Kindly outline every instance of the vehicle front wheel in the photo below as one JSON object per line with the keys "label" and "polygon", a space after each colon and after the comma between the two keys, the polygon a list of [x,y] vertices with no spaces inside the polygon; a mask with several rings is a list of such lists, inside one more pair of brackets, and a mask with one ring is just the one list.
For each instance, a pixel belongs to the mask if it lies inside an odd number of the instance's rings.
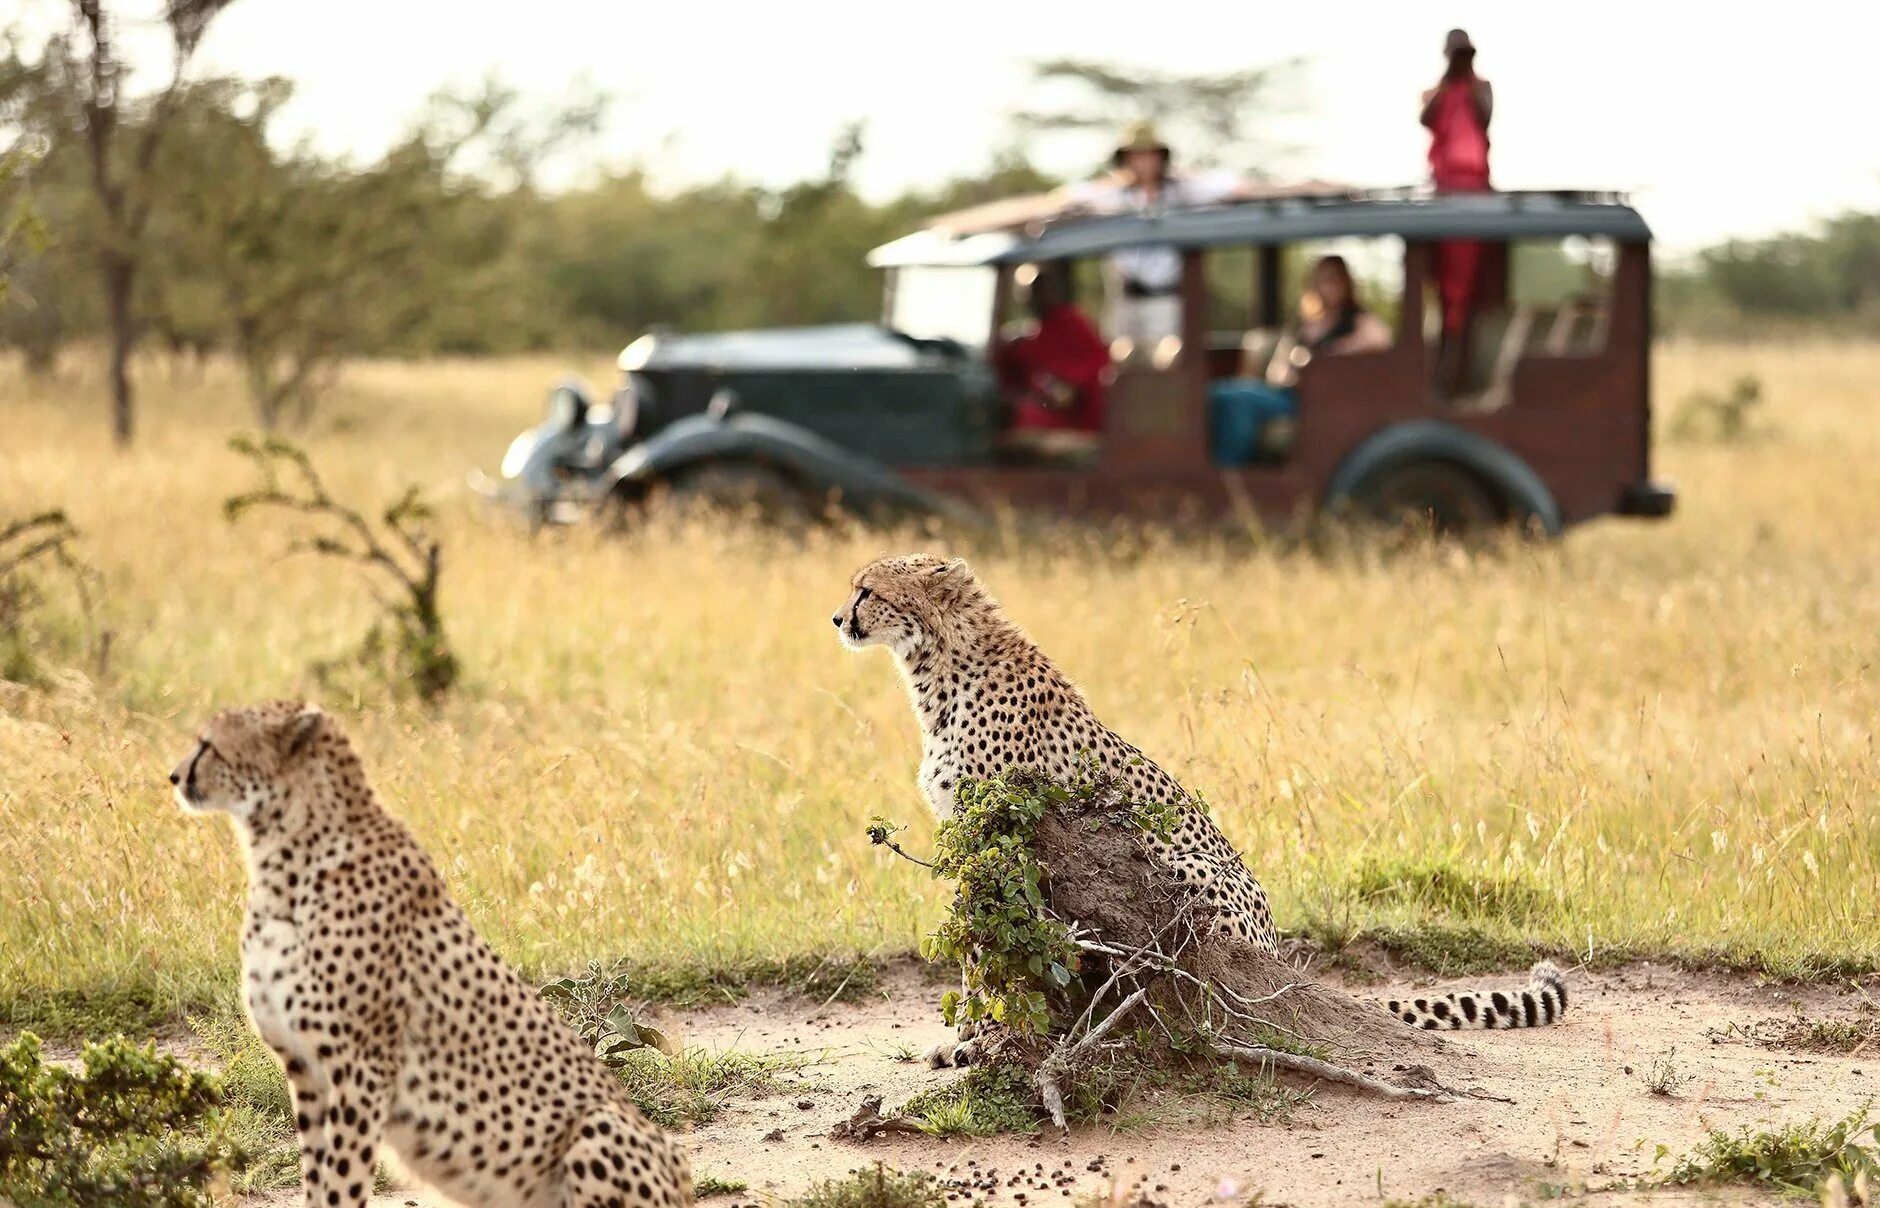
{"label": "vehicle front wheel", "polygon": [[1478,476],[1458,466],[1443,461],[1419,461],[1384,469],[1355,488],[1351,498],[1359,517],[1392,526],[1409,526],[1445,536],[1479,535],[1501,524],[1504,515],[1495,495]]}
{"label": "vehicle front wheel", "polygon": [[816,514],[815,502],[804,488],[777,467],[754,461],[703,462],[675,471],[663,485],[664,505],[685,514],[713,511],[727,512],[775,523],[795,524],[812,518]]}

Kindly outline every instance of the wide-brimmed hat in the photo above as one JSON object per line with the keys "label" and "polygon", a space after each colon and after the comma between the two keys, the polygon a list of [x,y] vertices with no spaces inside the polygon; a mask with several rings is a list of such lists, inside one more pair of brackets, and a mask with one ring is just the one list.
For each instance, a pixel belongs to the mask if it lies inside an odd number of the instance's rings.
{"label": "wide-brimmed hat", "polygon": [[1171,156],[1170,147],[1159,138],[1152,122],[1144,120],[1131,123],[1126,127],[1113,154],[1113,163],[1120,165],[1129,154],[1136,152],[1158,152],[1166,162]]}

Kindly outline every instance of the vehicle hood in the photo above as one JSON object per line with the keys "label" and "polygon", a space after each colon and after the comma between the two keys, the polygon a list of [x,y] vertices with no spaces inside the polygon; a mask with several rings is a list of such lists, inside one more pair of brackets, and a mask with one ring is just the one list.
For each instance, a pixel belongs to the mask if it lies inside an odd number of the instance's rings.
{"label": "vehicle hood", "polygon": [[932,353],[876,324],[846,324],[821,326],[692,334],[654,334],[652,352],[641,368],[650,371],[703,368],[722,370],[778,370],[838,368],[889,369],[912,368],[931,361]]}

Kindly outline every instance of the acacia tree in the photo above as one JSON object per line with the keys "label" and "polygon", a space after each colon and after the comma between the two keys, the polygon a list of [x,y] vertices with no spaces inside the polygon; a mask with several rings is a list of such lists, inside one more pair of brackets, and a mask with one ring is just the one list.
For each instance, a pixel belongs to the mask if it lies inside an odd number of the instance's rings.
{"label": "acacia tree", "polygon": [[22,117],[43,126],[46,138],[79,142],[85,149],[98,229],[93,255],[106,310],[110,352],[109,375],[114,436],[120,445],[129,445],[134,433],[134,405],[128,366],[138,337],[134,298],[145,253],[158,151],[176,109],[191,62],[212,20],[234,0],[166,0],[163,23],[169,38],[168,82],[140,104],[128,97],[129,68],[118,40],[120,21],[105,0],[70,0],[67,25],[49,39],[34,75],[38,86]]}
{"label": "acacia tree", "polygon": [[1279,92],[1296,82],[1303,60],[1295,59],[1219,74],[1186,75],[1160,72],[1083,59],[1059,58],[1032,63],[1033,90],[1056,94],[1060,103],[1046,107],[1021,109],[1012,115],[1014,124],[1025,137],[1062,133],[1113,135],[1129,121],[1152,120],[1187,162],[1205,166],[1234,166],[1261,176],[1260,162],[1284,150],[1261,125],[1285,109]]}

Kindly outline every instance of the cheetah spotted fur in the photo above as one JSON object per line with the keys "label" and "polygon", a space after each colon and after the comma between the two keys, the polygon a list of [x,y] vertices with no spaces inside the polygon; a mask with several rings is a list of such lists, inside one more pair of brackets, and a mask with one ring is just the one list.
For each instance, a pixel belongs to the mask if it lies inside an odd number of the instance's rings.
{"label": "cheetah spotted fur", "polygon": [[611,1072],[475,932],[424,852],[405,828],[382,808],[346,736],[327,714],[292,701],[218,713],[169,778],[186,810],[230,814],[246,851],[250,884],[242,946],[246,1003],[252,1024],[285,1066],[293,1094],[306,1208],[365,1208],[382,1144],[403,1166],[467,1208],[673,1208],[693,1202],[689,1166],[684,1150],[643,1119]]}
{"label": "cheetah spotted fur", "polygon": [[[1079,690],[1008,617],[962,560],[913,555],[877,559],[852,577],[850,597],[831,618],[844,645],[852,649],[883,645],[895,654],[923,734],[918,786],[938,817],[950,816],[959,780],[997,775],[1010,766],[1026,766],[1060,782],[1073,780],[1091,766],[1122,784],[1134,800],[1175,805],[1179,817],[1169,841],[1150,837],[1151,848],[1179,880],[1196,888],[1213,908],[1217,930],[1273,951],[1279,939],[1266,893],[1207,813],[1170,775],[1097,720]],[[1558,968],[1545,961],[1532,970],[1528,987],[1508,993],[1468,991],[1387,1002],[1386,1008],[1411,1026],[1428,1029],[1524,1027],[1552,1023],[1566,1011],[1566,984]],[[943,1046],[928,1056],[937,1065],[971,1061],[972,1046]]]}

